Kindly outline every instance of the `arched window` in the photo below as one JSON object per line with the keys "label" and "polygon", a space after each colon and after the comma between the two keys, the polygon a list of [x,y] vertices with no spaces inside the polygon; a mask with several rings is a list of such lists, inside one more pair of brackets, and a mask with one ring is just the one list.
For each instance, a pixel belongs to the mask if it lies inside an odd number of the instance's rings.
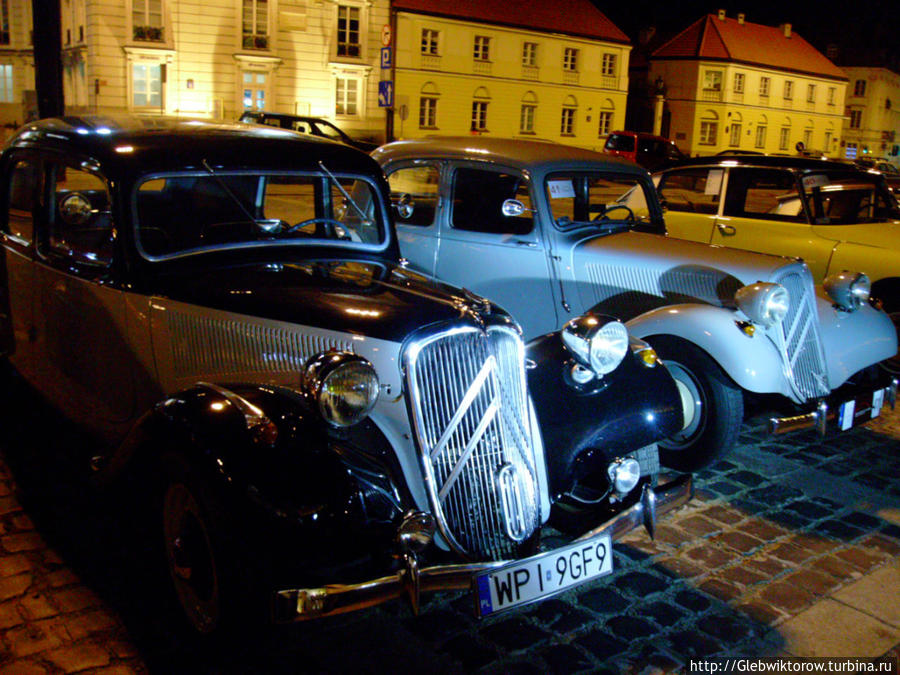
{"label": "arched window", "polygon": [[536,94],[532,91],[527,91],[523,96],[521,100],[520,117],[520,128],[519,132],[523,134],[534,134],[535,118],[538,100]]}

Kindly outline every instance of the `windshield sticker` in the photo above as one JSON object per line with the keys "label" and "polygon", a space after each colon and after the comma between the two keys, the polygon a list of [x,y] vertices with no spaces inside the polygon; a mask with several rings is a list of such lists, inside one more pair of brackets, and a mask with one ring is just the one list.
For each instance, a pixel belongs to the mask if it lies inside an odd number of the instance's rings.
{"label": "windshield sticker", "polygon": [[574,198],[575,196],[574,186],[571,180],[550,180],[548,183],[548,188],[551,198],[555,199],[566,198]]}
{"label": "windshield sticker", "polygon": [[811,190],[817,187],[821,188],[829,184],[829,180],[827,176],[823,174],[813,174],[804,176],[803,175],[802,182],[804,189]]}
{"label": "windshield sticker", "polygon": [[720,169],[709,170],[704,191],[704,195],[718,195],[720,191],[724,170]]}

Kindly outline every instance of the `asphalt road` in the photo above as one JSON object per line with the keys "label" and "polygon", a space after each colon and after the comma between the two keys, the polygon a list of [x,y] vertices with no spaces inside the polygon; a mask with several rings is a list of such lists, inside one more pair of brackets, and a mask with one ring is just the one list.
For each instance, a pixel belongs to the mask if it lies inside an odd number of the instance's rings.
{"label": "asphalt road", "polygon": [[615,547],[613,575],[532,607],[482,621],[472,618],[470,597],[463,594],[438,595],[426,601],[421,616],[413,617],[400,601],[337,620],[299,625],[221,645],[201,647],[184,642],[168,617],[164,588],[156,571],[152,531],[108,501],[99,500],[84,488],[84,468],[70,460],[90,442],[31,397],[19,392],[0,416],[0,674],[83,673],[420,673],[644,673],[688,671],[692,660],[713,656],[857,656],[896,660],[900,639],[900,410],[855,430],[822,438],[806,432],[776,439],[764,437],[760,418],[746,423],[734,455],[698,475],[696,499],[660,524],[655,541],[636,531]]}

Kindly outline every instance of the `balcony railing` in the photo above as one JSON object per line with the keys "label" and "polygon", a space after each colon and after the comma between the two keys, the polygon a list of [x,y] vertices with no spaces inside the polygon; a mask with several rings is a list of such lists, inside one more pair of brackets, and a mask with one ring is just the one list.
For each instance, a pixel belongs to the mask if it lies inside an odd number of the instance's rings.
{"label": "balcony railing", "polygon": [[616,89],[618,86],[618,77],[611,75],[601,75],[601,87],[605,89]]}
{"label": "balcony railing", "polygon": [[786,97],[783,101],[783,108],[788,109],[792,109],[793,107],[793,100]]}
{"label": "balcony railing", "polygon": [[424,69],[435,70],[440,70],[441,66],[441,55],[421,54],[420,66]]}
{"label": "balcony railing", "polygon": [[722,92],[720,89],[704,88],[701,92],[701,100],[708,102],[722,102]]}
{"label": "balcony railing", "polygon": [[731,98],[732,102],[737,103],[743,103],[744,99],[744,92],[732,92]]}
{"label": "balcony railing", "polygon": [[539,80],[539,68],[535,66],[522,65],[522,78],[529,80]]}
{"label": "balcony railing", "polygon": [[490,75],[492,71],[492,63],[488,61],[477,60],[473,62],[473,73],[479,74]]}
{"label": "balcony railing", "polygon": [[563,83],[569,85],[579,85],[579,73],[576,71],[563,71]]}
{"label": "balcony railing", "polygon": [[806,106],[806,110],[812,112],[814,112],[816,108],[816,105],[814,101],[813,102],[807,101]]}

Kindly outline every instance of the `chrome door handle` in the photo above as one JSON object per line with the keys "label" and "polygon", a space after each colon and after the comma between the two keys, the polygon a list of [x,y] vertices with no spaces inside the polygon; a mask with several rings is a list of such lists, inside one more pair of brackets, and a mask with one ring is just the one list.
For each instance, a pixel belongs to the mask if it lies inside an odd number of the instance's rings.
{"label": "chrome door handle", "polygon": [[523,246],[531,248],[537,248],[537,243],[532,241],[518,240],[514,240],[514,243],[519,246]]}
{"label": "chrome door handle", "polygon": [[736,233],[736,229],[734,226],[722,223],[717,223],[716,226],[722,236],[734,236]]}

